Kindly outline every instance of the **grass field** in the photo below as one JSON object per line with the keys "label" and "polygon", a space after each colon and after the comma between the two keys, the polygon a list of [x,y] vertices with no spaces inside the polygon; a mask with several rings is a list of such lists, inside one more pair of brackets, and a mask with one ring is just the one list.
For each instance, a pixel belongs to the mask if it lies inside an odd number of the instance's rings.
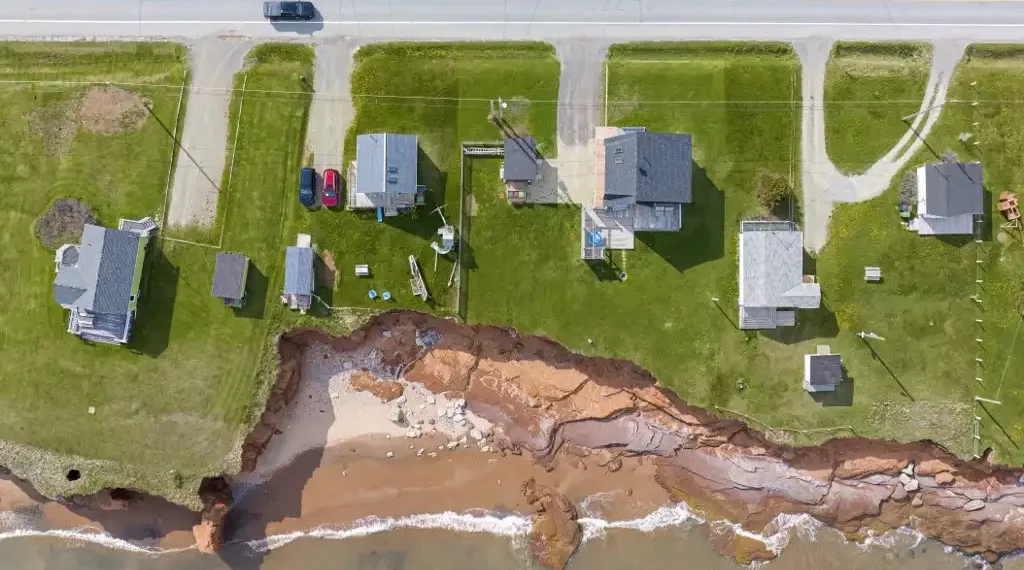
{"label": "grass field", "polygon": [[834,45],[826,70],[825,97],[825,124],[826,146],[829,156],[841,173],[854,174],[863,172],[892,148],[908,129],[902,118],[918,110],[923,99],[930,68],[931,46],[927,44],[888,42],[839,42]]}
{"label": "grass field", "polygon": [[[842,328],[849,330],[874,329],[888,341],[872,343],[880,359],[864,358],[863,352],[844,354],[856,377],[856,400],[876,409],[867,417],[896,418],[903,415],[905,426],[883,424],[880,434],[905,438],[911,435],[935,438],[959,451],[974,451],[970,441],[974,413],[981,417],[981,448],[994,447],[997,461],[1015,463],[1024,460],[1024,422],[1020,418],[1024,403],[1024,383],[1020,370],[1024,338],[1017,337],[1024,272],[1024,248],[1020,231],[1003,230],[994,203],[1002,190],[1021,192],[1024,142],[1020,102],[1024,94],[1019,78],[1024,69],[1024,46],[972,46],[956,70],[942,117],[909,167],[932,161],[949,149],[957,153],[961,161],[982,161],[990,215],[980,230],[981,245],[970,237],[947,239],[917,236],[900,228],[896,216],[898,178],[883,197],[864,203],[839,207],[833,215],[829,242],[818,261],[819,272]],[[866,286],[860,278],[862,265],[882,265],[886,281],[880,286]],[[962,144],[957,137],[961,132],[975,132],[980,145]],[[1002,401],[1002,405],[974,405],[974,395]],[[867,374],[884,362],[894,373]],[[913,398],[899,396],[898,380]],[[983,301],[979,307],[968,298],[977,293]],[[975,99],[983,100],[975,107],[970,104]],[[956,414],[940,413],[955,408]],[[914,430],[915,426],[935,428]]]}
{"label": "grass field", "polygon": [[[615,253],[611,265],[589,265],[579,259],[579,210],[574,207],[511,207],[495,196],[493,171],[473,171],[473,192],[478,208],[469,238],[474,264],[468,280],[468,316],[471,321],[508,323],[522,331],[545,333],[579,350],[632,360],[648,368],[665,384],[697,404],[771,409],[779,395],[799,391],[802,354],[810,342],[787,344],[745,335],[736,329],[736,245],[739,219],[759,212],[754,193],[757,178],[768,172],[791,180],[798,169],[799,109],[791,103],[801,83],[798,61],[788,46],[773,44],[704,44],[613,45],[608,66],[609,123],[622,126],[639,125],[654,130],[692,133],[694,143],[694,203],[685,208],[682,232],[638,234],[636,250]],[[747,391],[738,394],[735,381],[747,378]],[[628,280],[620,283],[613,275],[620,269],[627,272]],[[822,316],[810,315],[815,327],[821,327]],[[711,300],[712,296],[721,298],[721,312]],[[785,420],[783,409],[769,419]]]}
{"label": "grass field", "polygon": [[[356,114],[345,143],[345,164],[355,158],[355,141],[357,134],[383,132],[419,135],[419,183],[428,186],[427,205],[379,224],[373,212],[298,210],[289,227],[312,234],[323,257],[329,251],[337,269],[334,288],[328,284],[319,290],[322,297],[333,306],[382,308],[399,307],[429,310],[443,314],[455,313],[455,288],[447,286],[453,263],[442,257],[435,271],[430,241],[437,240],[442,218],[431,211],[440,204],[449,223],[458,224],[459,208],[460,145],[464,141],[500,141],[502,133],[488,121],[491,100],[500,97],[512,101],[511,119],[517,127],[537,136],[543,153],[554,153],[554,130],[559,68],[552,46],[538,43],[438,44],[401,43],[368,45],[358,51],[351,82]],[[415,255],[432,298],[426,303],[411,295],[408,255]],[[366,294],[370,288],[393,292],[393,302],[371,301]],[[352,267],[360,262],[371,265],[372,278],[355,278]]]}
{"label": "grass field", "polygon": [[[39,136],[31,132],[27,115],[70,100],[94,82],[179,85],[187,68],[182,47],[166,44],[9,44],[0,49],[0,74],[6,79],[79,81],[83,84],[21,86],[5,89],[0,144],[4,146],[2,175],[6,191],[0,197],[3,244],[0,268],[9,277],[0,297],[0,413],[0,438],[63,455],[59,469],[38,465],[34,454],[7,450],[6,464],[28,474],[47,492],[67,490],[63,469],[81,467],[84,475],[72,488],[76,491],[128,485],[183,499],[191,494],[197,477],[217,472],[238,459],[231,449],[259,392],[254,373],[265,341],[281,310],[271,290],[280,284],[283,226],[294,193],[288,191],[302,154],[309,95],[247,96],[240,119],[236,161],[241,164],[220,203],[225,249],[244,252],[252,258],[248,305],[236,315],[209,294],[215,249],[160,240],[149,253],[137,321],[129,347],[88,346],[66,332],[66,313],[52,300],[53,256],[33,239],[32,224],[55,198],[78,196],[95,207],[104,225],[116,225],[118,217],[161,217],[173,144],[168,131],[175,125],[180,88],[125,86],[152,99],[154,114],[136,134],[98,135],[79,130],[63,157],[49,155]],[[253,52],[248,88],[297,91],[296,74],[312,70],[312,52],[308,47],[263,45]],[[232,105],[231,125],[238,119],[238,93]],[[96,406],[95,416],[86,414],[87,406]]]}

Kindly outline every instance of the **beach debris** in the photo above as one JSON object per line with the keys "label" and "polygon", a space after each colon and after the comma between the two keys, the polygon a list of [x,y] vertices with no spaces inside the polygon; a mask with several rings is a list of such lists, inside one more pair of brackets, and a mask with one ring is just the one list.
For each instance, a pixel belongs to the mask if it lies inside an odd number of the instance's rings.
{"label": "beach debris", "polygon": [[386,454],[387,459],[388,458],[392,458],[394,457],[394,453],[390,451],[389,450]]}
{"label": "beach debris", "polygon": [[417,429],[410,429],[405,434],[407,438],[417,438],[421,436],[421,432]]}
{"label": "beach debris", "polygon": [[381,333],[384,338],[391,338],[392,334],[391,331],[387,330],[386,330]]}
{"label": "beach debris", "polygon": [[445,415],[450,419],[454,418],[454,417],[456,413],[454,408],[448,408],[446,411]]}
{"label": "beach debris", "polygon": [[901,484],[906,485],[912,481],[912,477],[906,474],[901,472],[899,476],[899,480]]}
{"label": "beach debris", "polygon": [[338,393],[334,392],[330,394],[330,398],[333,399],[338,399],[339,395]]}
{"label": "beach debris", "polygon": [[433,458],[437,457],[437,453],[435,452],[431,452],[427,454],[429,457]]}
{"label": "beach debris", "polygon": [[445,446],[443,445],[439,445],[438,448],[438,450],[443,450]]}
{"label": "beach debris", "polygon": [[968,512],[980,510],[985,507],[985,502],[979,499],[975,499],[969,501],[962,506],[963,510]]}
{"label": "beach debris", "polygon": [[918,495],[915,495],[911,502],[911,505],[916,508],[924,505],[924,502],[921,496],[922,495],[916,494]]}
{"label": "beach debris", "polygon": [[443,409],[444,408],[439,408],[437,412],[437,415],[440,417],[445,417],[447,414],[447,410]]}
{"label": "beach debris", "polygon": [[459,444],[459,442],[455,441],[451,441],[453,442],[449,442],[446,446],[448,450],[454,450],[458,448]]}
{"label": "beach debris", "polygon": [[95,414],[96,410],[96,408],[92,406],[89,406],[87,411],[89,412],[87,413],[91,415]]}
{"label": "beach debris", "polygon": [[345,370],[349,370],[353,367],[353,363],[350,361],[345,360],[342,364],[342,368]]}
{"label": "beach debris", "polygon": [[620,458],[616,458],[609,461],[606,465],[606,467],[609,472],[615,472],[619,471],[622,467],[622,462]]}
{"label": "beach debris", "polygon": [[430,329],[418,330],[416,334],[416,344],[421,347],[428,348],[440,342],[441,340],[441,334],[435,329]]}
{"label": "beach debris", "polygon": [[410,445],[409,448],[410,449],[414,449],[415,447],[414,445]]}
{"label": "beach debris", "polygon": [[472,429],[471,429],[469,433],[470,437],[471,437],[476,440],[480,440],[484,439],[484,437],[482,433],[479,429],[474,428]]}
{"label": "beach debris", "polygon": [[391,435],[390,434],[386,434],[385,437],[388,441],[389,440],[391,439]]}
{"label": "beach debris", "polygon": [[914,462],[910,462],[905,468],[900,471],[901,474],[905,474],[909,477],[914,477],[915,473],[915,466]]}
{"label": "beach debris", "polygon": [[347,470],[343,470],[342,474],[343,476],[347,476],[348,471]]}
{"label": "beach debris", "polygon": [[425,453],[425,449],[424,448],[420,448],[417,452],[417,454],[416,454],[418,457],[423,455]]}
{"label": "beach debris", "polygon": [[904,485],[904,490],[908,492],[913,492],[919,490],[919,482],[917,479],[913,479]]}
{"label": "beach debris", "polygon": [[457,442],[461,445],[466,445],[468,440],[466,436],[464,436]]}
{"label": "beach debris", "polygon": [[396,406],[400,406],[404,405],[407,401],[406,395],[402,395],[395,399],[393,402]]}
{"label": "beach debris", "polygon": [[424,404],[420,404],[418,407],[419,410],[424,410],[426,407],[426,405]]}
{"label": "beach debris", "polygon": [[404,423],[405,419],[405,415],[401,408],[396,406],[391,408],[388,416],[389,420],[396,424],[400,425]]}
{"label": "beach debris", "polygon": [[428,396],[426,399],[426,401],[427,403],[432,405],[436,404],[436,398],[432,396]]}

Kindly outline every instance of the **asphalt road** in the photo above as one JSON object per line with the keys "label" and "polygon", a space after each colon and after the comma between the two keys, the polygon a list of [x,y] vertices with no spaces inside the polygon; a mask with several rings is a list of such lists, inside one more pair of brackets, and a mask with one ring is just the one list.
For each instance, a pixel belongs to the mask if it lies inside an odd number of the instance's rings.
{"label": "asphalt road", "polygon": [[1024,2],[782,0],[319,0],[320,20],[309,23],[272,25],[261,18],[260,0],[51,0],[44,2],[6,2],[0,9],[0,37],[197,37],[226,34],[259,37],[312,39],[327,36],[346,36],[441,39],[471,38],[506,39],[601,38],[605,39],[666,38],[800,39],[815,36],[842,38],[961,38],[979,41],[1019,41],[1024,38]]}

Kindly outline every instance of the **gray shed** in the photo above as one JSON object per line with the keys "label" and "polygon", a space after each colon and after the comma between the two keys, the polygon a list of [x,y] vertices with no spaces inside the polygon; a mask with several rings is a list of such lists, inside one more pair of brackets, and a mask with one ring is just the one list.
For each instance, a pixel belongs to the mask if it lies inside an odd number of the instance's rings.
{"label": "gray shed", "polygon": [[504,153],[503,180],[507,182],[532,182],[537,178],[539,171],[538,161],[539,157],[535,138],[531,136],[505,137],[504,142]]}
{"label": "gray shed", "polygon": [[211,295],[224,299],[225,304],[233,306],[240,307],[244,298],[249,260],[246,256],[236,253],[217,253]]}
{"label": "gray shed", "polygon": [[828,346],[818,346],[818,354],[805,354],[805,362],[804,389],[808,392],[830,392],[835,391],[837,386],[843,381],[844,371],[841,356],[837,354],[831,354]]}
{"label": "gray shed", "polygon": [[287,295],[308,296],[312,294],[314,288],[313,279],[313,251],[310,247],[288,246],[286,252],[285,279],[283,293]]}

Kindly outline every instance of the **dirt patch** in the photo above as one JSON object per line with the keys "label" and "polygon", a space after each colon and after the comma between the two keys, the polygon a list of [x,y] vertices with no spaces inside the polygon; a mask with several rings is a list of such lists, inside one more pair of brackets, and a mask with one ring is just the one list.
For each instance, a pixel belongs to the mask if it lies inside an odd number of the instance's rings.
{"label": "dirt patch", "polygon": [[130,91],[110,86],[97,86],[79,94],[77,98],[37,109],[25,115],[30,129],[42,138],[45,150],[52,156],[61,157],[67,153],[80,126],[92,132],[105,135],[128,133],[138,131],[148,119],[151,100]]}
{"label": "dirt patch", "polygon": [[379,380],[368,372],[361,371],[352,375],[350,382],[351,387],[356,391],[367,392],[371,393],[384,401],[392,401],[402,396],[404,391],[403,385],[396,381],[389,381]]}
{"label": "dirt patch", "polygon": [[320,267],[321,279],[327,286],[333,289],[337,273],[335,261],[332,252],[329,250],[324,250],[322,257],[323,263]]}
{"label": "dirt patch", "polygon": [[80,238],[85,224],[96,224],[96,217],[91,207],[84,202],[73,198],[59,199],[37,220],[35,227],[36,237],[44,247],[54,250],[66,243],[77,243]]}
{"label": "dirt patch", "polygon": [[106,135],[133,132],[141,128],[149,116],[148,108],[151,104],[151,100],[130,91],[110,86],[90,88],[82,98],[79,113],[82,126],[90,131]]}
{"label": "dirt patch", "polygon": [[34,110],[25,116],[29,124],[30,130],[41,137],[45,149],[48,154],[55,157],[61,157],[65,155],[74,139],[78,128],[77,112],[78,102],[74,101],[66,101]]}

